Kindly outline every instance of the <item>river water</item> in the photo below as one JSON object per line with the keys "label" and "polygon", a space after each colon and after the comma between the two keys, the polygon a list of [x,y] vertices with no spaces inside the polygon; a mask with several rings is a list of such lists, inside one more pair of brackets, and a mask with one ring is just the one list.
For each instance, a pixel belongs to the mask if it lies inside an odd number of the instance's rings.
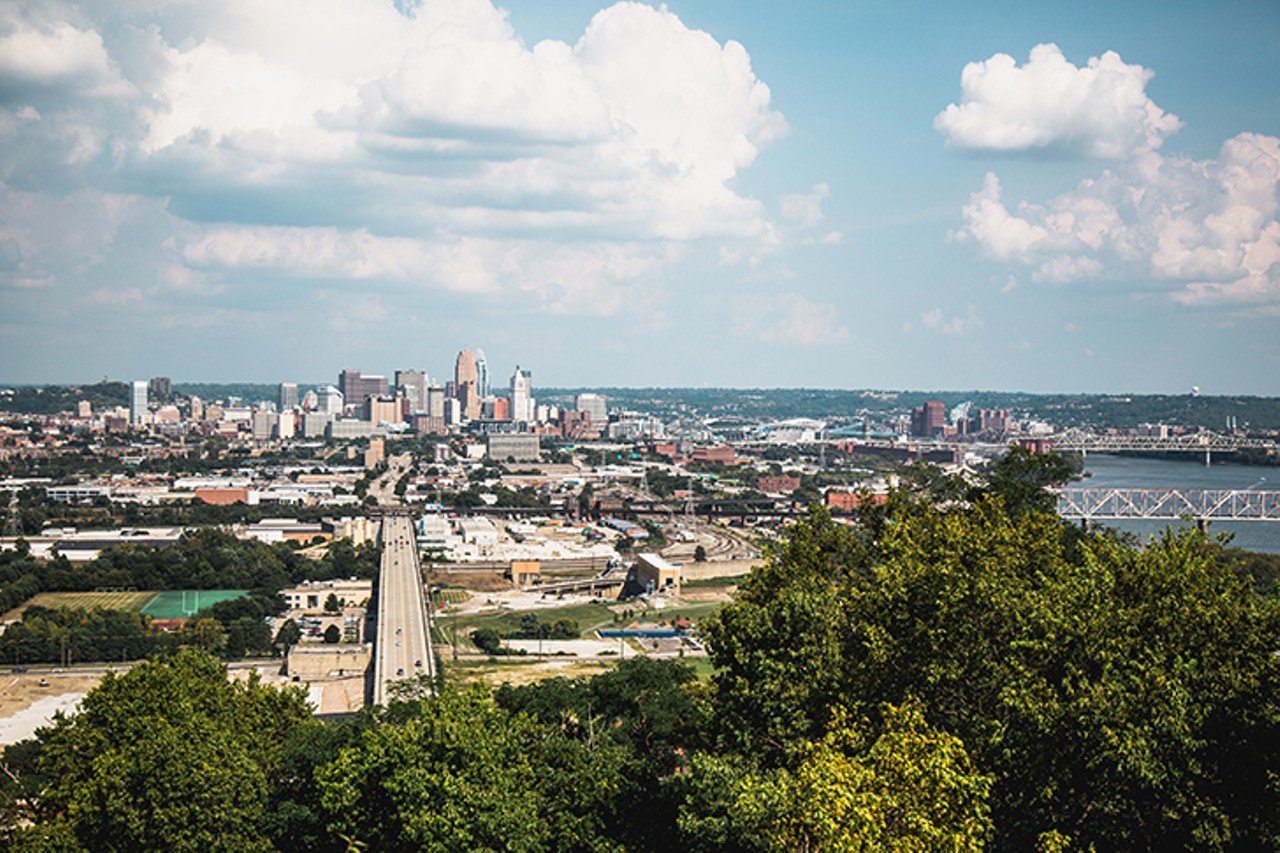
{"label": "river water", "polygon": [[[1190,456],[1184,461],[1139,457],[1123,457],[1092,453],[1087,456],[1085,469],[1091,476],[1073,483],[1068,487],[1097,488],[1268,489],[1280,490],[1280,467],[1249,466],[1215,462],[1212,466],[1205,467],[1202,456]],[[1248,521],[1244,522],[1212,522],[1209,533],[1230,532],[1235,536],[1232,545],[1250,550],[1280,553],[1280,521]],[[1165,526],[1165,522],[1125,521],[1108,520],[1099,523],[1136,533],[1145,541]]]}

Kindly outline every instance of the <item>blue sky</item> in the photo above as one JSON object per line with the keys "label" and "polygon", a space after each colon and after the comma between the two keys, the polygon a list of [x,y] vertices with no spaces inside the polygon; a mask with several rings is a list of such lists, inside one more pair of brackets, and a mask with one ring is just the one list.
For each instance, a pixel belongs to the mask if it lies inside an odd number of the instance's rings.
{"label": "blue sky", "polygon": [[380,373],[413,366],[444,375],[460,346],[483,347],[500,380],[519,362],[542,385],[705,385],[1026,389],[1037,391],[1181,391],[1194,384],[1206,392],[1280,394],[1280,7],[1274,3],[972,4],[676,2],[660,5],[459,0],[418,4],[368,0],[142,4],[119,2],[0,4],[0,379],[35,383],[168,374],[179,380],[320,381],[349,366]]}

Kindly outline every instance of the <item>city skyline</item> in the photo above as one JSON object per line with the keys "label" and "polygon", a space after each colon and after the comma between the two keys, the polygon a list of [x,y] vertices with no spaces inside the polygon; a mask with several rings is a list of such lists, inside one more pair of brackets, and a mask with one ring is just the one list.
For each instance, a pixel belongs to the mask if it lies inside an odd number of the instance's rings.
{"label": "city skyline", "polygon": [[512,365],[533,364],[542,387],[758,387],[991,389],[1057,392],[1280,394],[1280,37],[1280,7],[1262,2],[1206,7],[1129,4],[923,6],[909,15],[879,4],[674,2],[661,7],[636,3],[330,0],[321,9],[295,2],[228,4],[214,12],[198,4],[11,4],[0,11],[0,382],[49,383],[168,374],[183,382],[276,382],[287,376],[318,381],[348,366],[417,367],[443,379],[461,344],[483,342],[487,381],[501,389]]}

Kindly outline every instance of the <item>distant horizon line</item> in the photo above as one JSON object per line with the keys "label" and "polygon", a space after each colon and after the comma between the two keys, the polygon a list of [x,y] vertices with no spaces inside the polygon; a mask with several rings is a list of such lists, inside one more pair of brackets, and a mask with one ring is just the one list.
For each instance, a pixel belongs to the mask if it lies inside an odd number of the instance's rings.
{"label": "distant horizon line", "polygon": [[[832,393],[854,393],[863,392],[905,394],[935,394],[939,395],[992,394],[1035,396],[1100,397],[1186,397],[1190,399],[1248,398],[1267,399],[1280,399],[1280,395],[1251,392],[1194,393],[1190,391],[1177,392],[1159,391],[1035,391],[976,387],[952,389],[932,388],[848,387],[807,385],[787,386],[684,385],[585,385],[544,385],[540,390],[549,393],[580,391],[725,391],[748,392],[808,391]],[[275,381],[225,380],[221,381],[199,380],[177,380],[167,377],[174,388],[182,386],[230,386],[239,385],[273,387],[287,381],[302,386],[336,385],[331,381],[279,380]],[[91,382],[0,382],[0,388],[50,388],[85,387],[114,382],[125,384],[137,380],[105,378]]]}

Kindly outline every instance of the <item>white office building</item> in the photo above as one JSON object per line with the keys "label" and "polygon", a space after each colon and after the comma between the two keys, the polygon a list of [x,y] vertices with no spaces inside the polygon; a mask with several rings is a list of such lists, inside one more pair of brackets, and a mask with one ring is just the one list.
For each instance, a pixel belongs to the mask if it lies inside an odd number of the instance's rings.
{"label": "white office building", "polygon": [[531,422],[535,420],[536,406],[532,393],[532,371],[523,370],[517,365],[511,378],[510,387],[511,414],[512,420],[519,422]]}
{"label": "white office building", "polygon": [[145,424],[148,408],[148,380],[134,380],[131,386],[130,409],[130,424],[136,426]]}
{"label": "white office building", "polygon": [[324,414],[335,415],[341,414],[345,402],[342,392],[332,385],[325,385],[318,392],[318,400],[317,411]]}
{"label": "white office building", "polygon": [[590,418],[592,425],[598,427],[603,426],[608,421],[607,399],[602,395],[591,393],[582,393],[575,396],[575,410],[587,414]]}

